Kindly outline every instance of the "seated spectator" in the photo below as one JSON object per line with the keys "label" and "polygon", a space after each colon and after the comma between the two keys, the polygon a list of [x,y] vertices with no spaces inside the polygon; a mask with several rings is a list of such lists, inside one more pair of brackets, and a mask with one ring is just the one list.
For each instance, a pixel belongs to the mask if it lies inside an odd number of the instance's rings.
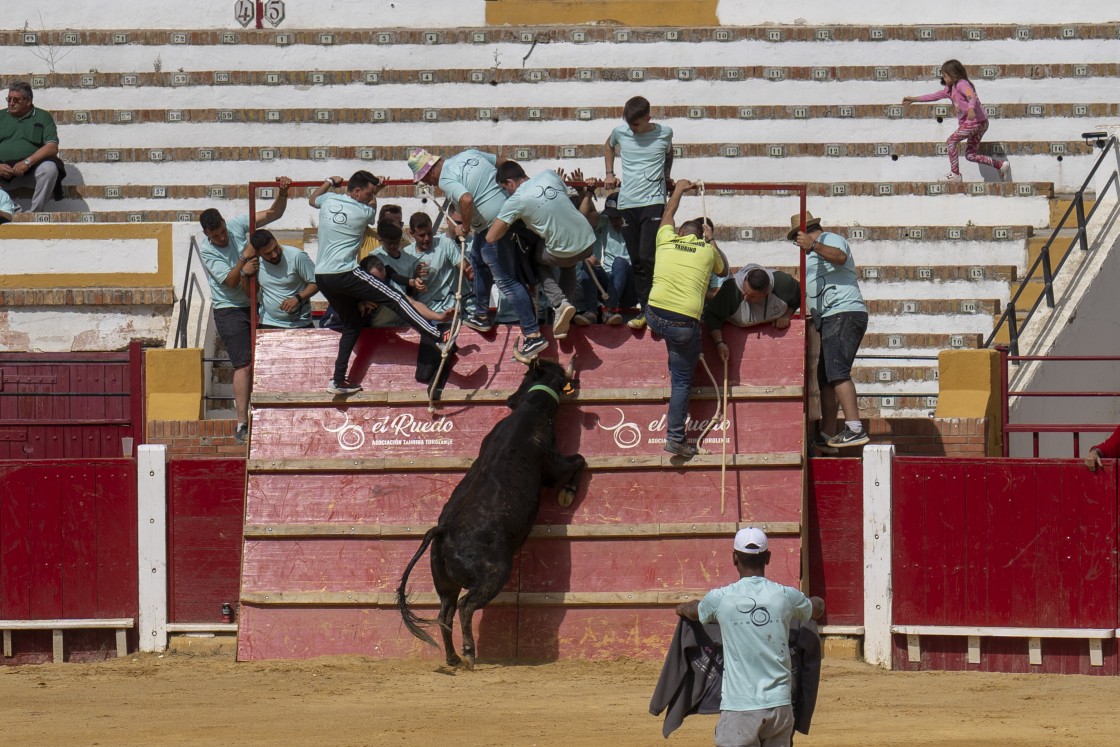
{"label": "seated spectator", "polygon": [[[417,293],[426,290],[426,286],[418,274],[419,260],[415,255],[402,251],[403,233],[401,225],[388,216],[377,223],[376,231],[380,246],[368,255],[379,258],[384,265],[386,274],[391,285],[401,292],[415,297]],[[402,326],[406,323],[389,308],[384,307],[375,316],[371,326]]]}
{"label": "seated spectator", "polygon": [[[425,212],[417,212],[410,217],[409,228],[414,242],[404,249],[404,253],[416,259],[416,275],[422,280],[423,288],[416,293],[416,298],[434,311],[443,311],[453,308],[458,287],[460,268],[465,272],[462,291],[465,295],[469,293],[473,276],[469,263],[464,258],[453,224],[449,222],[447,231],[438,237],[434,237],[434,227],[430,218]],[[453,222],[458,223],[461,218],[460,213],[452,208],[448,211]]]}
{"label": "seated spectator", "polygon": [[14,189],[33,186],[34,190],[30,208],[30,212],[44,212],[48,199],[62,200],[62,180],[65,176],[65,169],[58,157],[59,140],[55,122],[49,113],[33,106],[33,90],[28,82],[16,81],[9,86],[6,111],[0,112],[0,191],[7,193]]}
{"label": "seated spectator", "polygon": [[767,269],[755,264],[748,264],[734,273],[719,289],[705,307],[703,319],[723,361],[728,360],[729,351],[723,340],[721,327],[726,321],[741,328],[771,322],[778,330],[789,327],[789,321],[800,306],[800,287],[797,279],[784,272]]}
{"label": "seated spectator", "polygon": [[[592,254],[578,268],[577,277],[582,293],[574,322],[582,326],[596,323],[599,319],[600,301],[602,302],[602,322],[611,325],[622,325],[621,309],[636,305],[638,301],[630,260],[622,230],[623,219],[617,207],[618,192],[607,195],[602,212],[596,211],[593,199],[594,189],[585,188],[580,191],[579,211],[585,215],[595,231],[596,239]],[[603,301],[598,290],[601,285],[609,296]]]}
{"label": "seated spectator", "polygon": [[257,276],[259,288],[259,329],[287,329],[312,327],[310,299],[318,292],[314,276],[315,271],[313,262],[307,254],[299,249],[278,244],[271,232],[264,229],[257,229],[250,238],[250,244],[256,252],[256,257],[244,266],[244,281],[247,288],[249,276]]}
{"label": "seated spectator", "polygon": [[10,197],[6,192],[0,190],[0,225],[12,220],[13,216],[17,209]]}

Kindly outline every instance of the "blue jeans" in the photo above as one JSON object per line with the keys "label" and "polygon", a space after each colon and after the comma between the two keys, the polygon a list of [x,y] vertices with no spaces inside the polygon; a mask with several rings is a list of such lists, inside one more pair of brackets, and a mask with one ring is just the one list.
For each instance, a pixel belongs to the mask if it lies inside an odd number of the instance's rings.
{"label": "blue jeans", "polygon": [[609,310],[636,304],[636,293],[631,265],[627,259],[619,257],[614,260],[610,273],[606,272],[601,265],[595,264],[594,269],[595,275],[608,294],[606,301],[601,300],[598,289],[585,263],[581,263],[578,270],[578,278],[582,299],[581,303],[577,310],[582,313],[596,311],[601,302]]}
{"label": "blue jeans", "polygon": [[659,316],[656,308],[645,306],[647,324],[653,332],[663,337],[667,345],[671,390],[668,418],[668,440],[684,443],[686,425],[693,375],[702,351],[702,340],[699,319],[689,323],[668,320]]}
{"label": "blue jeans", "polygon": [[[472,264],[475,264],[475,293],[478,313],[485,313],[488,306],[491,286],[496,284],[518,317],[523,334],[527,336],[538,334],[539,328],[533,304],[526,287],[517,280],[515,260],[513,253],[519,250],[505,237],[495,243],[486,243],[484,236],[478,235],[472,247]],[[477,249],[478,262],[474,261]]]}

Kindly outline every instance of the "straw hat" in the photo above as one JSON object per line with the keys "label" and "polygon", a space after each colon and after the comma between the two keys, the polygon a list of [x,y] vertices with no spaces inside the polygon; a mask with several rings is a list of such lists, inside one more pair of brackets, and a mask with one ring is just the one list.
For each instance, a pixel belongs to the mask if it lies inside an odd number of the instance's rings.
{"label": "straw hat", "polygon": [[[801,218],[800,213],[792,215],[790,221],[791,229],[787,235],[787,240],[794,240],[801,229]],[[812,230],[815,226],[818,230],[821,226],[821,220],[815,217],[810,212],[806,211],[805,220],[806,231]]]}

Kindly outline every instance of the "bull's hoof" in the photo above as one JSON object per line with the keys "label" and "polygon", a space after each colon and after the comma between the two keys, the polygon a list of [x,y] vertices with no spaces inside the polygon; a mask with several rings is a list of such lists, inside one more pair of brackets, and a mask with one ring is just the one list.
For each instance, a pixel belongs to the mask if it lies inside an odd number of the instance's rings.
{"label": "bull's hoof", "polygon": [[462,661],[458,655],[453,653],[448,655],[446,660],[449,667],[455,668],[459,667]]}
{"label": "bull's hoof", "polygon": [[576,489],[564,488],[558,492],[557,497],[559,506],[566,508],[572,504],[576,494]]}
{"label": "bull's hoof", "polygon": [[475,667],[475,658],[471,655],[465,655],[462,661],[461,667],[469,671],[473,670]]}

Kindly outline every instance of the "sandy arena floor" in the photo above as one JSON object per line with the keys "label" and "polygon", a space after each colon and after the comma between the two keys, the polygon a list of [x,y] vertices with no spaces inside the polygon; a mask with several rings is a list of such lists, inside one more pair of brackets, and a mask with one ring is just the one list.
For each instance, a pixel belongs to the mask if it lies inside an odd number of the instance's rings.
{"label": "sandy arena floor", "polygon": [[[475,672],[443,673],[433,661],[382,661],[360,658],[336,658],[294,662],[236,663],[227,657],[169,654],[133,656],[109,663],[0,667],[0,744],[25,746],[146,745],[379,745],[504,745],[554,747],[577,745],[616,747],[666,744],[660,735],[661,720],[648,714],[648,704],[660,665],[632,662],[567,662],[537,665],[482,664]],[[1034,745],[1114,746],[1120,742],[1120,677],[998,675],[971,673],[886,673],[851,661],[826,661],[822,691],[811,736],[796,739],[799,746]],[[668,745],[710,745],[716,716],[693,716],[669,739]]]}

